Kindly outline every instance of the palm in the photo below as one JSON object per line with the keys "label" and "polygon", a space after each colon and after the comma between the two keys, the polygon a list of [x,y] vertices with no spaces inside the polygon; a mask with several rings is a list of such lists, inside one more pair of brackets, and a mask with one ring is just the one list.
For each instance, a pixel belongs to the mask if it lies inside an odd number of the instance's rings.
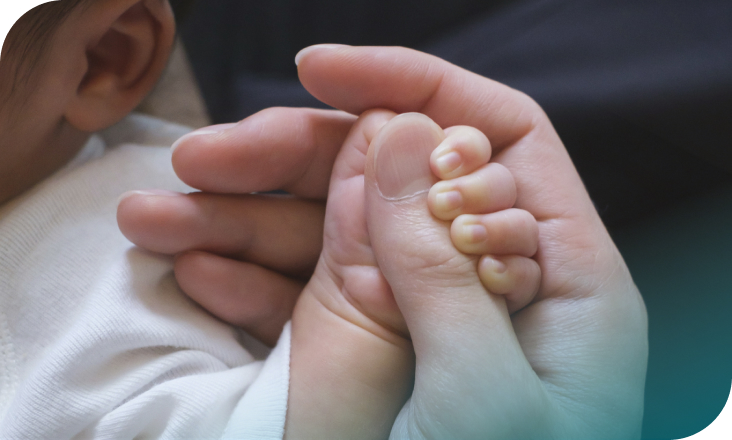
{"label": "palm", "polygon": [[[554,421],[569,426],[589,428],[591,432],[610,432],[629,426],[640,426],[639,416],[642,412],[642,392],[639,399],[637,391],[642,390],[647,350],[644,307],[639,293],[576,174],[567,172],[567,182],[557,182],[557,177],[522,167],[521,159],[513,156],[512,151],[521,150],[530,141],[536,149],[557,150],[561,142],[553,131],[548,131],[542,136],[527,135],[497,159],[514,172],[518,184],[526,188],[516,205],[529,211],[538,219],[542,243],[537,259],[542,269],[542,286],[536,302],[512,316],[512,323],[523,352],[548,394],[551,403],[568,417]],[[542,165],[549,169],[560,169],[569,162],[560,156]],[[592,420],[604,421],[623,420],[628,423],[623,426],[593,426]],[[617,369],[618,359],[627,359],[627,369]],[[583,423],[568,424],[567,418],[580,417]],[[552,126],[545,120],[546,127],[535,128],[535,133]],[[540,188],[557,188],[553,191],[536,191]]]}

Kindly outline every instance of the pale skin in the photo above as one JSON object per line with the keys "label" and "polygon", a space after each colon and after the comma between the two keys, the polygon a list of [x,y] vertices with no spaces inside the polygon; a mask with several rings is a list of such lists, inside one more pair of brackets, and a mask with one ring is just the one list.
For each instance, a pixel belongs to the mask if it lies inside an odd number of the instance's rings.
{"label": "pale skin", "polygon": [[[357,120],[347,136],[333,167],[325,220],[325,236],[323,250],[313,276],[300,295],[293,317],[291,378],[286,438],[377,439],[387,437],[397,413],[408,397],[414,370],[414,354],[407,327],[370,247],[364,209],[364,175],[366,154],[373,138],[394,119],[397,125],[414,119],[430,121],[422,115],[406,115],[399,117],[388,111],[369,111]],[[488,164],[491,152],[490,143],[480,131],[469,127],[453,127],[444,131],[431,122],[431,149],[422,153],[428,180],[447,179],[433,185],[430,200],[440,200],[439,192],[456,191],[464,202],[462,209],[452,209],[431,201],[432,213],[445,220],[459,219],[454,223],[455,243],[463,247],[475,246],[477,255],[492,253],[481,260],[506,265],[499,273],[493,264],[477,264],[477,259],[464,268],[471,274],[455,273],[455,282],[465,287],[471,283],[481,290],[481,279],[489,292],[494,287],[513,299],[512,304],[527,304],[537,291],[540,276],[538,266],[531,258],[537,250],[538,230],[532,216],[524,211],[512,209],[516,196],[515,185],[509,172],[500,165]],[[498,247],[485,240],[476,241],[468,234],[460,234],[461,220],[468,214],[496,233],[509,235],[513,239]],[[140,193],[131,193],[120,204],[120,224],[123,231],[130,231],[124,212],[140,201]],[[218,275],[231,266],[224,259],[212,257],[206,267]],[[459,168],[446,170],[441,157],[452,154],[458,156]],[[449,240],[445,242],[445,255],[458,254]],[[450,222],[440,222],[441,233],[448,235]],[[161,195],[162,203],[172,202],[171,195]],[[477,265],[480,278],[475,276]]]}
{"label": "pale skin", "polygon": [[[366,218],[375,243],[400,243],[394,256],[375,246],[374,253],[395,296],[411,334],[417,360],[414,396],[397,424],[408,431],[422,420],[437,421],[444,427],[474,426],[485,437],[506,438],[519,427],[567,438],[608,437],[631,438],[639,433],[645,360],[647,356],[645,310],[625,265],[601,224],[558,138],[540,109],[522,95],[427,56],[400,49],[318,48],[302,55],[299,70],[305,86],[320,99],[353,115],[381,107],[397,112],[421,111],[443,127],[473,125],[489,138],[495,152],[493,160],[509,169],[517,185],[517,206],[537,218],[540,244],[536,259],[543,277],[536,300],[513,315],[511,329],[501,302],[479,303],[493,298],[476,288],[466,301],[411,301],[418,293],[405,280],[420,279],[418,268],[403,263],[414,242],[401,243],[403,236],[390,237],[390,231],[415,230],[404,225],[383,223],[389,216]],[[296,198],[267,201],[254,210],[233,208],[254,203],[252,197],[214,196],[180,197],[185,207],[195,206],[188,217],[175,207],[167,217],[182,219],[182,229],[171,229],[155,239],[174,252],[200,248],[245,260],[228,259],[227,275],[247,263],[254,274],[232,288],[228,300],[219,302],[220,315],[255,330],[262,324],[241,312],[253,297],[261,308],[288,310],[317,259],[321,247],[322,208],[310,199],[325,197],[333,161],[355,119],[347,114],[296,111],[264,130],[244,123],[208,142],[221,144],[224,153],[193,163],[196,142],[207,143],[203,137],[175,151],[176,169],[186,180],[205,190],[241,193],[279,188],[290,189]],[[89,133],[105,128],[125,116],[150,90],[163,69],[175,30],[167,1],[103,0],[71,15],[63,22],[29,81],[13,91],[10,78],[17,61],[4,52],[0,67],[0,135],[0,204],[9,201],[64,165],[83,145]],[[460,347],[473,354],[461,362],[465,368],[446,389],[435,389],[435,374],[445,370],[439,359],[452,359]],[[247,219],[254,228],[241,232],[251,239],[231,242],[231,229],[217,228],[222,217],[200,218],[208,212],[228,212],[237,224]],[[480,399],[470,403],[475,412],[455,414],[429,403],[447,402],[474,394],[459,392],[467,385]],[[486,333],[508,343],[507,361],[493,366],[486,357]],[[211,258],[213,253],[181,254],[177,264],[178,273],[188,264],[189,281],[200,278],[204,268],[191,257]],[[272,304],[266,296],[241,295],[251,283],[266,286],[290,285]],[[258,136],[265,146],[278,145],[276,150],[225,148]],[[428,319],[435,311],[461,313],[467,319],[457,322]],[[288,318],[285,311],[260,332],[270,336]],[[504,325],[489,333],[479,325],[488,315]],[[216,313],[215,296],[205,299],[194,289],[185,289]],[[390,205],[371,197],[369,212],[384,212]],[[436,294],[447,291],[459,298],[465,292],[450,292],[447,286],[429,286]],[[252,230],[263,226],[270,233],[251,241]],[[431,226],[423,231],[427,237],[439,232]],[[120,41],[130,50],[113,50]],[[514,384],[519,392],[500,392]],[[414,204],[425,212],[426,200]],[[145,230],[144,221],[131,226]],[[506,372],[511,364],[523,367]],[[143,197],[155,207],[155,198]],[[455,396],[441,395],[448,388]]]}
{"label": "pale skin", "polygon": [[[394,429],[402,437],[472,438],[635,438],[640,434],[647,348],[645,307],[623,261],[599,219],[561,143],[541,109],[523,94],[423,54],[399,48],[357,48],[334,46],[312,48],[299,56],[299,73],[304,86],[320,100],[355,115],[371,108],[422,112],[444,127],[463,125],[475,127],[489,139],[493,150],[491,162],[503,165],[512,174],[516,187],[516,208],[530,213],[537,221],[539,244],[535,260],[541,270],[541,282],[535,299],[509,317],[503,299],[476,289],[439,283],[443,259],[433,259],[435,248],[413,237],[440,237],[440,227],[426,209],[427,199],[396,203],[375,191],[380,169],[367,156],[365,174],[367,224],[373,252],[404,316],[416,354],[416,374],[412,397],[398,418]],[[269,131],[261,131],[261,120],[246,120],[220,134],[190,137],[179,146],[173,158],[177,172],[190,184],[211,192],[244,193],[283,187],[298,197],[324,197],[329,175],[327,168],[345,138],[343,126],[352,123],[344,113],[313,114],[311,110],[276,109],[254,118],[267,118]],[[168,197],[165,210],[187,227],[187,233],[203,245],[225,235],[213,220],[204,233],[195,221],[214,212],[243,213],[231,207],[249,205],[252,196],[230,197],[199,195],[195,199],[184,196]],[[176,236],[154,229],[156,196],[140,196],[122,210],[141,245],[151,241],[148,233],[159,232],[155,245],[166,244],[168,251],[188,251],[191,247],[175,247]],[[247,280],[226,296],[189,289],[188,293],[215,313],[226,303],[229,318],[237,319],[236,309],[244,310],[257,294],[247,290]],[[212,258],[210,254],[184,252],[179,258],[193,278],[205,277],[206,269],[190,257]],[[266,175],[251,158],[271,157],[267,151],[277,151],[278,162]],[[245,263],[231,259],[233,265],[257,263],[246,255],[246,246],[227,250],[244,256]],[[252,235],[258,225],[255,213],[241,216],[255,228],[233,234]],[[415,125],[405,132],[429,133],[429,125]],[[274,276],[289,280],[289,273],[269,265]],[[304,264],[309,258],[301,248],[294,259]],[[207,158],[204,151],[216,145],[220,152]],[[289,122],[276,125],[278,114]]]}

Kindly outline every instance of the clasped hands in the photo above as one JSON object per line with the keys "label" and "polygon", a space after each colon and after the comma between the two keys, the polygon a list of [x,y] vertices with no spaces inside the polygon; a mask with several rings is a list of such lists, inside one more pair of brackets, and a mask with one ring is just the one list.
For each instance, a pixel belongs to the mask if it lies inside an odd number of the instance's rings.
{"label": "clasped hands", "polygon": [[[153,251],[176,255],[175,275],[183,291],[219,318],[243,328],[270,345],[275,342],[319,259],[323,240],[325,203],[334,162],[360,114],[372,109],[423,113],[441,127],[472,126],[487,135],[493,149],[491,161],[507,168],[513,175],[517,191],[515,207],[532,213],[539,227],[539,249],[534,258],[541,269],[541,287],[531,303],[510,315],[508,345],[519,347],[517,359],[494,359],[474,348],[492,344],[490,335],[477,333],[469,315],[460,315],[458,305],[452,316],[468,316],[463,320],[447,319],[426,323],[421,311],[403,311],[416,355],[416,375],[411,399],[397,418],[392,434],[406,437],[505,438],[635,438],[640,436],[647,355],[647,319],[643,302],[620,255],[601,222],[564,147],[543,111],[526,95],[428,55],[402,48],[359,48],[344,46],[313,46],[298,57],[301,83],[317,98],[339,110],[270,108],[236,124],[210,127],[187,136],[174,148],[174,169],[184,182],[204,192],[187,195],[160,193],[139,194],[124,199],[118,211],[119,226],[133,243]],[[462,399],[434,385],[434,371],[441,368],[433,353],[461,357],[461,373],[452,378],[452,390],[471,389],[480,394],[480,399]],[[388,277],[398,304],[408,294]],[[284,189],[291,197],[251,194]]]}

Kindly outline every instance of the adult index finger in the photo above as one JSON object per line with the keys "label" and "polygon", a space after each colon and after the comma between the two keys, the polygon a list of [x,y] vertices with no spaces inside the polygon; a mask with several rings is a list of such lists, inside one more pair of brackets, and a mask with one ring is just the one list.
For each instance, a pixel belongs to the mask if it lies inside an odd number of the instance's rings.
{"label": "adult index finger", "polygon": [[492,160],[504,164],[514,175],[520,193],[516,207],[528,210],[540,221],[581,216],[584,220],[593,219],[588,223],[599,222],[599,218],[567,153],[543,110],[528,96],[507,86],[465,70],[436,57],[413,50],[399,47],[359,47],[324,45],[304,49],[297,57],[300,79],[309,92],[325,103],[355,115],[371,108],[385,108],[399,113],[418,112],[427,115],[442,127],[465,125],[479,128],[489,139],[496,153]]}
{"label": "adult index finger", "polygon": [[507,86],[472,73],[436,57],[413,50],[400,47],[361,47],[322,45],[305,48],[297,57],[300,80],[305,88],[319,100],[353,114],[360,114],[366,110],[374,108],[387,108],[398,113],[417,112],[425,114],[443,127],[458,125],[467,125],[477,127],[488,136],[495,147],[502,147],[517,140],[532,129],[538,114],[543,113],[538,105],[527,96]]}
{"label": "adult index finger", "polygon": [[342,112],[312,109],[270,108],[251,116],[238,123],[201,129],[182,138],[175,144],[172,159],[174,168],[179,177],[190,186],[209,192],[242,194],[282,189],[300,197],[322,199],[326,198],[333,162],[356,117]]}

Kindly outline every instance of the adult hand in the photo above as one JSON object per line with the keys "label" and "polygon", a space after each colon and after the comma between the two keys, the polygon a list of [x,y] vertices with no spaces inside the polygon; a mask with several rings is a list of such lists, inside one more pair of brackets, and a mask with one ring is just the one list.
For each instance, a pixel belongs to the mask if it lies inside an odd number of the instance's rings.
{"label": "adult hand", "polygon": [[[379,264],[391,286],[409,327],[418,361],[413,397],[396,423],[394,434],[414,438],[632,438],[640,435],[647,354],[647,320],[643,301],[620,255],[599,218],[568,155],[545,114],[530,98],[512,89],[425,54],[401,48],[358,48],[339,46],[317,46],[302,51],[298,58],[301,82],[317,99],[355,115],[371,108],[386,108],[398,113],[417,112],[427,115],[441,126],[468,125],[483,130],[494,148],[493,160],[512,171],[518,191],[516,207],[531,212],[539,223],[540,248],[536,258],[542,270],[542,285],[534,302],[510,318],[515,336],[496,341],[490,329],[507,333],[507,315],[498,302],[480,305],[495,321],[495,326],[485,326],[480,315],[457,298],[437,294],[441,287],[423,266],[429,259],[429,246],[411,249],[425,244],[407,233],[421,214],[395,202],[375,197],[379,171],[367,168],[367,196],[370,233]],[[503,361],[480,351],[480,338],[497,348],[493,356],[511,356]],[[454,377],[466,372],[471,382]],[[505,365],[517,366],[511,371]]]}
{"label": "adult hand", "polygon": [[[298,56],[301,82],[319,99],[354,115],[371,108],[387,108],[399,113],[414,111],[428,115],[441,126],[472,125],[485,132],[496,151],[493,160],[506,166],[514,175],[518,191],[517,207],[531,212],[539,221],[541,245],[537,258],[543,273],[542,286],[535,302],[512,317],[513,330],[534,376],[534,400],[527,393],[486,395],[492,411],[477,412],[492,424],[494,436],[519,432],[546,437],[629,438],[640,435],[647,350],[647,326],[644,305],[616,248],[612,243],[562,145],[542,110],[525,95],[425,54],[399,48],[357,48],[333,46],[309,48]],[[332,119],[299,117],[310,110],[290,110],[295,124],[278,125],[254,124],[249,129],[246,121],[222,133],[188,138],[176,151],[175,157],[192,157],[176,163],[176,171],[191,185],[204,189],[231,193],[297,187],[297,182],[312,179],[306,188],[325,188],[334,155],[353,119],[337,112]],[[232,322],[251,319],[245,308],[224,306],[231,295],[213,285],[212,297],[198,299],[214,313]],[[246,199],[220,199],[213,195],[202,195],[213,211],[226,211],[225,206],[246,204]],[[498,389],[522,388],[523,376],[490,376]],[[259,148],[248,140],[262,134],[284,140],[272,145],[283,150]],[[436,333],[422,342],[415,340],[418,361],[429,357],[424,350],[445,334]],[[231,232],[210,227],[208,241],[225,242]],[[414,426],[413,404],[400,418],[398,429]],[[288,157],[298,152],[311,159],[320,153],[324,165],[316,169],[300,156]],[[423,320],[417,315],[406,318],[414,337]],[[218,143],[227,147],[207,161],[207,149]],[[415,398],[425,388],[418,364]],[[444,328],[456,338],[460,337],[460,325],[450,325]],[[208,210],[192,211],[192,218],[207,219]],[[181,234],[158,230],[173,243]],[[394,290],[397,298],[408,298],[412,293]],[[235,294],[232,304],[248,302]],[[308,247],[317,255],[319,244]],[[276,268],[277,255],[268,261]],[[293,164],[288,171],[279,164]],[[254,173],[238,172],[237,166]],[[324,191],[307,197],[322,197]],[[272,169],[274,178],[264,175]]]}
{"label": "adult hand", "polygon": [[[134,243],[151,251],[176,255],[174,268],[177,281],[184,292],[219,318],[242,328],[269,345],[274,345],[284,325],[291,317],[295,302],[317,263],[322,245],[324,206],[331,169],[337,153],[356,118],[343,112],[306,109],[273,108],[261,112],[238,123],[208,127],[185,136],[175,144],[172,158],[175,171],[183,181],[205,193],[180,194],[160,191],[132,192],[123,197],[118,208],[118,223],[123,233]],[[292,195],[249,194],[283,188]]]}

